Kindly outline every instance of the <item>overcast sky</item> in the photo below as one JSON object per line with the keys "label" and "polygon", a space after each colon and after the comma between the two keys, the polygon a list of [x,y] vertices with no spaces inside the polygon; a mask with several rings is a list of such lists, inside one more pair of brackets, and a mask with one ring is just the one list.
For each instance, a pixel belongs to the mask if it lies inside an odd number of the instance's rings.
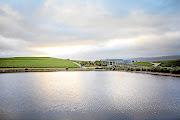
{"label": "overcast sky", "polygon": [[180,0],[0,0],[0,57],[29,56],[45,56],[68,59],[95,60],[103,58],[118,58],[141,57],[146,57],[170,55],[180,55]]}

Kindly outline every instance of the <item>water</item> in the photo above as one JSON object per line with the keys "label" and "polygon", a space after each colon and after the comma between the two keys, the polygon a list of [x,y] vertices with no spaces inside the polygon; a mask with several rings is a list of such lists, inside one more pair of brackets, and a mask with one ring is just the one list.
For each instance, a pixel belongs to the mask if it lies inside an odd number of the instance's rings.
{"label": "water", "polygon": [[0,119],[4,120],[58,120],[62,119],[69,120],[117,120],[121,119],[126,120],[156,120],[154,119],[163,120],[176,120],[180,119],[180,78],[176,77],[160,76],[144,74],[122,72],[110,71],[99,72],[91,71],[89,72],[85,71],[79,72],[44,72],[22,73],[10,73],[0,74]]}

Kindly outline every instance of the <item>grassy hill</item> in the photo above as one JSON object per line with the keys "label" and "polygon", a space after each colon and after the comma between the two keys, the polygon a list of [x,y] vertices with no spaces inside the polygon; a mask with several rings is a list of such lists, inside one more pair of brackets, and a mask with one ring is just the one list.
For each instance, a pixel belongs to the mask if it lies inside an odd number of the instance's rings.
{"label": "grassy hill", "polygon": [[54,58],[46,57],[15,57],[11,58],[0,58],[0,65],[1,69],[3,67],[15,67],[13,68],[27,67],[38,68],[45,67],[49,68],[52,67],[69,68],[78,68],[79,66],[75,64],[71,61],[67,60]]}
{"label": "grassy hill", "polygon": [[149,62],[133,62],[134,65],[147,66],[151,66],[154,65]]}
{"label": "grassy hill", "polygon": [[174,67],[179,66],[180,68],[180,59],[176,60],[172,60],[164,61],[157,61],[155,62],[161,63],[160,66],[165,67]]}

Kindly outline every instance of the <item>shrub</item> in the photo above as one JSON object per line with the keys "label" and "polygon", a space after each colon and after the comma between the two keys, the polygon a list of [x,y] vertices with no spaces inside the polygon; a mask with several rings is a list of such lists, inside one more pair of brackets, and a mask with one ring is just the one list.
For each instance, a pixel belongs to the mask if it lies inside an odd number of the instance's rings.
{"label": "shrub", "polygon": [[170,73],[170,69],[164,68],[162,68],[161,67],[160,72],[169,73]]}
{"label": "shrub", "polygon": [[96,67],[95,69],[104,69],[102,68]]}
{"label": "shrub", "polygon": [[135,68],[135,71],[140,71],[140,68]]}
{"label": "shrub", "polygon": [[173,68],[169,71],[173,74],[180,74],[180,69],[176,68]]}
{"label": "shrub", "polygon": [[142,71],[146,71],[146,69],[144,68],[142,68]]}
{"label": "shrub", "polygon": [[127,69],[128,71],[132,69],[128,67]]}
{"label": "shrub", "polygon": [[129,69],[132,71],[134,71],[134,68]]}
{"label": "shrub", "polygon": [[151,72],[160,72],[160,67],[153,67],[152,69],[151,67]]}

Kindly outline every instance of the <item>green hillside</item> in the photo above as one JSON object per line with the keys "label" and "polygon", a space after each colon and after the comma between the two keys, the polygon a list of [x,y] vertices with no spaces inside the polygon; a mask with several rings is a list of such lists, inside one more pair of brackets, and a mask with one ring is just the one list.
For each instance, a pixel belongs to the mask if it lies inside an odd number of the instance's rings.
{"label": "green hillside", "polygon": [[155,61],[161,63],[160,66],[165,67],[174,67],[179,66],[180,68],[180,59],[176,60],[172,60],[164,61]]}
{"label": "green hillside", "polygon": [[71,68],[78,68],[79,66],[75,64],[71,61],[67,60],[54,58],[46,57],[15,57],[13,58],[0,58],[0,67],[27,67],[37,68],[40,67],[48,67],[48,68],[53,67],[68,68],[66,67]]}
{"label": "green hillside", "polygon": [[147,66],[151,66],[154,65],[149,62],[133,62],[134,65]]}

